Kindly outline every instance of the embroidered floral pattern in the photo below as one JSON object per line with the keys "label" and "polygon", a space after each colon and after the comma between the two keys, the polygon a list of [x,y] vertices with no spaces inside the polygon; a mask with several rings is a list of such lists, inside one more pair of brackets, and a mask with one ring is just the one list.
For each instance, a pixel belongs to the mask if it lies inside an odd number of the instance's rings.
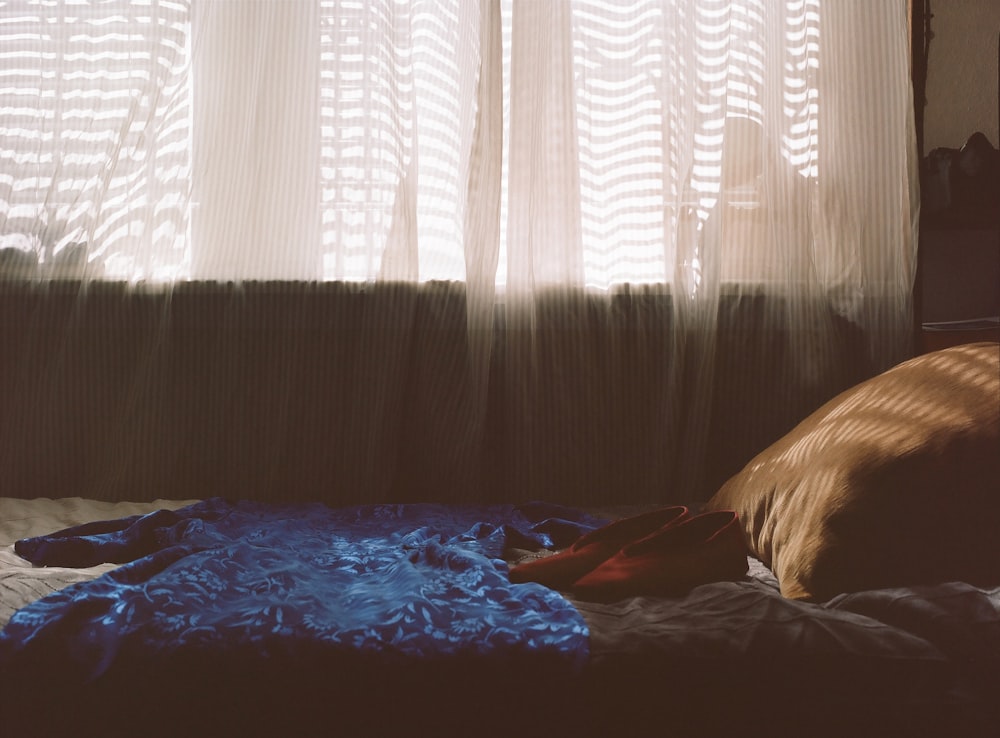
{"label": "embroidered floral pattern", "polygon": [[[0,636],[0,658],[31,658],[36,648],[73,654],[82,679],[94,678],[111,666],[118,651],[168,653],[187,648],[239,649],[263,658],[278,650],[283,656],[325,647],[418,658],[538,651],[559,655],[579,666],[586,657],[588,633],[582,618],[562,596],[536,584],[511,585],[501,554],[508,534],[541,546],[566,545],[581,532],[600,523],[574,511],[545,505],[474,507],[431,505],[387,505],[334,509],[319,505],[278,507],[213,499],[176,511],[83,526],[18,543],[18,553],[39,565],[79,566],[107,558],[127,563],[95,580],[72,585],[17,612]],[[552,528],[565,529],[568,540],[552,540]],[[553,516],[566,524],[553,527]]]}

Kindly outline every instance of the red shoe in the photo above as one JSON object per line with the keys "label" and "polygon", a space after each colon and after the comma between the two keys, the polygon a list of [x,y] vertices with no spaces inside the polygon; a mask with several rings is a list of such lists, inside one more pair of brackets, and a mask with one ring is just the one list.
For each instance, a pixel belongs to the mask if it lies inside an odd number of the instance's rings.
{"label": "red shoe", "polygon": [[583,600],[609,602],[637,595],[678,595],[701,583],[742,578],[748,569],[746,544],[736,513],[732,511],[713,511],[690,517],[625,546],[621,551],[579,579],[572,588],[573,594]]}
{"label": "red shoe", "polygon": [[554,589],[567,590],[582,576],[614,555],[625,545],[643,538],[662,528],[667,527],[687,518],[689,514],[688,508],[681,506],[670,506],[613,522],[582,536],[568,548],[558,553],[514,567],[510,571],[509,576],[511,583],[536,582]]}

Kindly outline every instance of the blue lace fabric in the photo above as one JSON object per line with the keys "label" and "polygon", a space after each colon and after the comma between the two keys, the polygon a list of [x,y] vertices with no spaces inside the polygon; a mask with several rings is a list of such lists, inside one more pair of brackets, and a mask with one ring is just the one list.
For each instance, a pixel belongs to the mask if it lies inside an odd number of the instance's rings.
{"label": "blue lace fabric", "polygon": [[17,553],[37,565],[82,567],[109,560],[123,565],[94,580],[73,585],[17,611],[0,636],[0,667],[13,675],[22,666],[41,664],[57,653],[62,678],[85,684],[114,669],[119,660],[132,661],[190,653],[232,655],[243,660],[287,659],[348,652],[392,659],[496,658],[540,654],[580,669],[588,656],[588,631],[580,614],[562,595],[536,584],[510,584],[502,554],[505,545],[562,547],[602,522],[570,509],[540,504],[518,506],[384,505],[332,509],[322,505],[276,506],[211,499],[183,509],[84,525],[16,543]]}

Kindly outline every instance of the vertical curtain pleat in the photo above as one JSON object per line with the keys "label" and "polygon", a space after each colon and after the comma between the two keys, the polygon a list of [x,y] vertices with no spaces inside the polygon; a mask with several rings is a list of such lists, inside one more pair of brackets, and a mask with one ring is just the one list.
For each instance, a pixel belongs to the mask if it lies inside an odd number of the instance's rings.
{"label": "vertical curtain pleat", "polygon": [[482,443],[484,438],[494,334],[494,307],[496,296],[496,277],[499,261],[502,205],[504,133],[503,29],[500,0],[481,0],[479,6],[479,46],[475,122],[469,156],[468,200],[463,233],[463,249],[465,265],[467,332],[470,353],[473,411],[466,434]]}
{"label": "vertical curtain pleat", "polygon": [[193,250],[191,276],[198,279],[319,279],[322,275],[318,186],[320,58],[318,8],[312,3],[297,3],[292,13],[277,3],[252,1],[243,3],[212,2],[195,4],[193,44],[197,62],[193,66],[194,117],[193,122],[193,241],[212,246]]}

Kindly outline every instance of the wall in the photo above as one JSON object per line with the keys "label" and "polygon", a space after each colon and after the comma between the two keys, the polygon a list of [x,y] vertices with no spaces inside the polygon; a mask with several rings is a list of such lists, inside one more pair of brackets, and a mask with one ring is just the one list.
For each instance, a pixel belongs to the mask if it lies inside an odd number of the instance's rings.
{"label": "wall", "polygon": [[930,44],[926,93],[927,103],[925,111],[924,152],[940,147],[961,148],[970,135],[978,130],[984,132],[994,147],[999,147],[997,95],[997,46],[1000,29],[1000,0],[931,0],[931,29],[933,36]]}

